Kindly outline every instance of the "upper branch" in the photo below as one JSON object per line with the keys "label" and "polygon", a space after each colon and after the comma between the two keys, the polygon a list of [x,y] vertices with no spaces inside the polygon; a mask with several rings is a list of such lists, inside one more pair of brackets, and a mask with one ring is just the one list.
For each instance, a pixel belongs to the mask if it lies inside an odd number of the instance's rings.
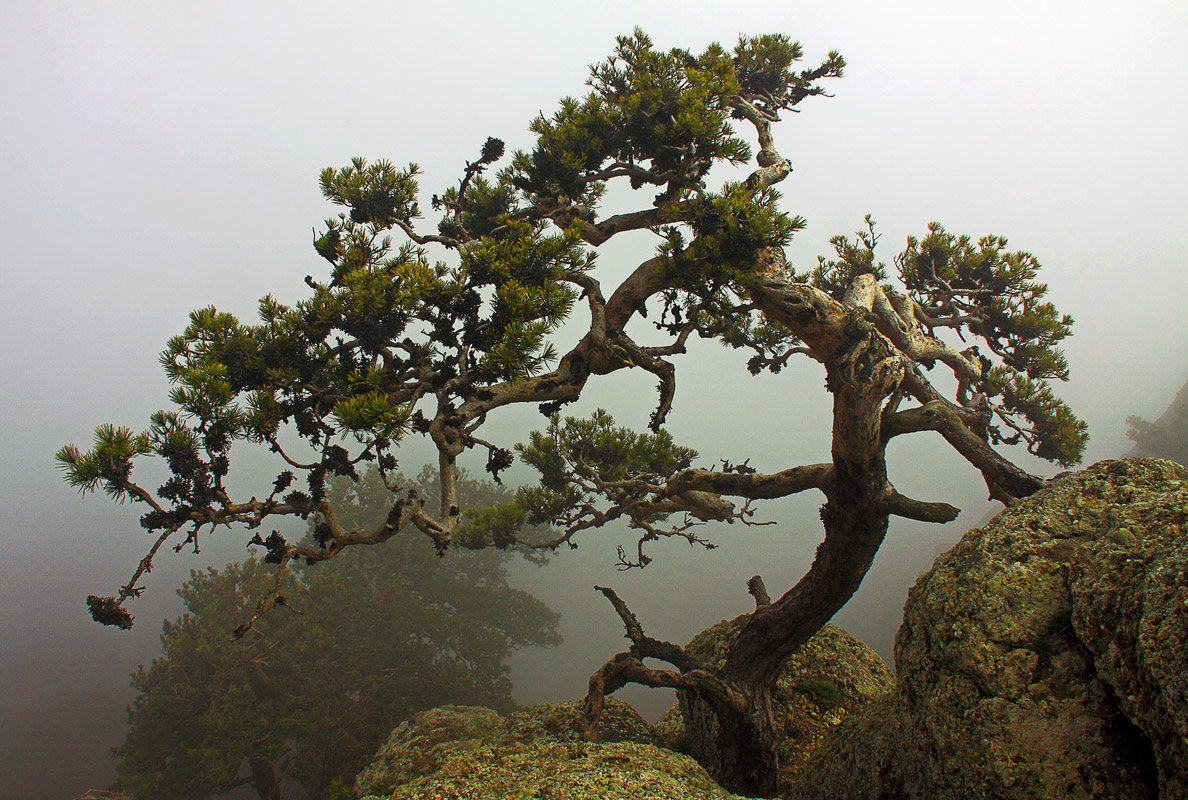
{"label": "upper branch", "polygon": [[549,215],[562,227],[575,226],[584,241],[597,248],[617,234],[629,231],[650,229],[664,223],[677,221],[680,214],[671,207],[663,209],[653,208],[615,215],[599,222],[594,222],[584,219],[579,212],[571,207],[564,207],[553,212]]}
{"label": "upper branch", "polygon": [[905,372],[904,387],[924,406],[910,413],[914,425],[923,424],[939,433],[968,461],[982,473],[992,498],[1006,503],[1015,498],[1028,496],[1044,486],[1045,481],[1018,467],[992,449],[985,439],[977,435],[962,420],[969,413],[941,396],[915,366]]}
{"label": "upper branch", "polygon": [[756,157],[758,168],[747,179],[746,184],[752,189],[774,185],[782,181],[792,172],[791,163],[776,150],[771,131],[771,125],[778,117],[760,110],[744,96],[738,96],[732,106],[739,115],[746,119],[755,127],[760,147]]}
{"label": "upper branch", "polygon": [[675,475],[668,483],[667,491],[676,493],[693,490],[756,499],[769,499],[783,497],[809,489],[820,489],[832,479],[833,466],[830,462],[790,468],[776,473],[713,471],[701,469],[689,469]]}
{"label": "upper branch", "polygon": [[916,313],[917,305],[910,298],[878,285],[875,275],[866,273],[855,277],[845,298],[846,304],[871,310],[874,323],[907,357],[916,362],[938,360],[948,365],[960,381],[975,382],[981,379],[983,371],[979,362],[969,353],[960,353],[924,331],[919,324]]}

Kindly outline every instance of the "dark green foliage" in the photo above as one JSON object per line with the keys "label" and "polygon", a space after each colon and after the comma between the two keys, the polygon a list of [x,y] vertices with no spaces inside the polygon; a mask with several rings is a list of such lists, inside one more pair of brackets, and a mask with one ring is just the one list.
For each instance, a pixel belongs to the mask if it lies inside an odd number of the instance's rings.
{"label": "dark green foliage", "polygon": [[[66,445],[57,454],[58,462],[66,466],[66,477],[68,482],[83,492],[93,491],[101,486],[113,499],[122,500],[125,496],[124,481],[130,476],[132,459],[136,456],[151,452],[149,439],[144,436],[136,436],[130,429],[104,424],[96,428],[92,450],[84,454],[74,445]],[[174,444],[184,447],[191,443],[187,441]]]}
{"label": "dark green foliage", "polygon": [[[1003,361],[1001,366],[987,370],[981,388],[992,398],[1000,398],[1005,413],[1022,417],[1031,425],[1034,437],[1028,448],[1036,455],[1068,466],[1079,461],[1087,440],[1087,427],[1053,394],[1046,381],[1053,379],[1068,380],[1068,364],[1057,344],[1071,333],[1072,316],[1060,314],[1052,303],[1043,300],[1049,287],[1036,281],[1041,264],[1028,252],[1006,250],[1007,239],[989,234],[974,243],[969,237],[949,235],[939,223],[933,222],[925,239],[909,238],[906,250],[896,258],[901,278],[927,318],[957,317],[957,330],[967,329],[986,343],[991,353]],[[1019,442],[1017,435],[996,434],[996,441]]]}
{"label": "dark green foliage", "polygon": [[492,235],[504,219],[517,208],[517,198],[515,190],[504,177],[492,184],[481,176],[477,176],[470,181],[467,192],[460,200],[458,190],[452,187],[446,190],[441,198],[434,197],[436,207],[457,208],[458,218],[446,217],[440,222],[438,229],[441,235],[452,238],[461,238],[466,236],[481,237]]}
{"label": "dark green foliage", "polygon": [[991,441],[1016,444],[1028,437],[1028,449],[1037,456],[1068,466],[1078,463],[1088,440],[1087,425],[1075,416],[1065,403],[1058,398],[1046,382],[1034,380],[1005,366],[991,367],[980,385],[990,397],[997,398],[1003,411],[1007,414],[1021,416],[1030,423],[1030,429],[1024,432],[1007,417],[1002,418],[1012,432],[1008,434],[995,425],[990,426]]}
{"label": "dark green foliage", "polygon": [[692,240],[688,242],[678,226],[664,227],[665,240],[659,251],[667,260],[666,284],[689,292],[703,298],[711,294],[709,288],[722,286],[745,287],[749,274],[759,268],[759,255],[767,249],[788,244],[795,233],[804,227],[806,221],[800,217],[790,217],[778,209],[779,193],[771,188],[752,190],[741,184],[727,183],[721,192],[703,192],[682,206],[681,212],[691,230]]}
{"label": "dark green foliage", "polygon": [[1068,368],[1062,353],[1054,347],[1071,332],[1072,318],[1059,313],[1051,303],[1042,301],[1048,285],[1034,281],[1041,266],[1031,253],[1006,251],[1007,239],[992,235],[983,237],[975,243],[968,237],[949,234],[936,222],[929,224],[929,233],[922,241],[909,236],[907,249],[897,258],[900,274],[908,290],[916,295],[927,313],[958,312],[975,317],[968,324],[972,333],[983,338],[1008,367],[1033,379],[1067,378]]}
{"label": "dark green foliage", "polygon": [[826,90],[816,81],[826,77],[842,77],[845,61],[837,51],[830,51],[826,60],[820,66],[797,73],[791,67],[803,58],[803,49],[800,44],[781,34],[766,34],[755,37],[741,37],[733,52],[734,71],[742,92],[753,98],[764,113],[773,115],[780,110],[791,108],[806,97],[824,95]]}
{"label": "dark green foliage", "polygon": [[[408,223],[420,215],[416,201],[418,187],[414,177],[420,173],[416,164],[410,164],[405,170],[398,170],[391,163],[382,160],[370,165],[362,158],[354,158],[350,166],[335,170],[326,167],[320,174],[320,184],[323,194],[334,203],[350,209],[350,220],[379,229],[390,227],[398,220]],[[329,248],[329,241],[323,247]]]}
{"label": "dark green foliage", "polygon": [[532,196],[589,203],[601,194],[601,184],[612,177],[628,177],[634,189],[646,184],[665,185],[672,176],[683,175],[681,183],[698,181],[716,159],[738,163],[751,157],[746,143],[735,136],[729,126],[730,102],[739,90],[729,56],[716,44],[697,57],[677,48],[665,54],[654,49],[649,38],[638,28],[631,37],[619,37],[614,56],[591,69],[591,93],[582,101],[566,97],[551,120],[539,116],[530,126],[538,138],[533,152],[515,154],[515,187]]}
{"label": "dark green foliage", "polygon": [[553,415],[545,432],[532,432],[529,443],[516,448],[521,459],[540,473],[539,484],[520,488],[514,499],[476,511],[468,511],[456,535],[463,546],[471,547],[494,545],[505,549],[522,538],[520,530],[525,525],[555,524],[570,533],[536,540],[538,544],[554,548],[571,541],[572,532],[623,517],[631,527],[645,530],[644,542],[662,535],[683,535],[691,541],[701,541],[684,533],[684,525],[665,531],[652,526],[673,511],[649,501],[652,494],[676,473],[689,467],[698,454],[694,450],[676,445],[667,431],[641,434],[615,425],[613,418],[600,408],[586,419]]}
{"label": "dark green foliage", "polygon": [[[161,656],[133,674],[132,686],[139,694],[129,710],[131,727],[124,743],[115,750],[120,787],[137,798],[171,797],[201,800],[233,782],[245,757],[274,757],[283,752],[285,740],[307,725],[308,708],[284,708],[281,702],[265,700],[276,681],[292,685],[295,664],[287,663],[283,674],[271,661],[265,661],[266,647],[259,643],[252,647],[232,641],[229,631],[237,621],[247,616],[273,583],[271,572],[254,559],[241,565],[230,565],[223,571],[192,572],[190,580],[179,590],[189,613],[163,627]],[[283,639],[296,618],[278,614],[269,619],[266,630],[271,639]],[[297,582],[291,577],[284,582],[284,590],[292,595]],[[267,665],[267,673],[254,667]]]}
{"label": "dark green foliage", "polygon": [[829,240],[837,257],[834,261],[820,255],[817,267],[810,276],[812,284],[840,300],[858,275],[871,274],[879,281],[885,281],[887,277],[885,264],[875,262],[874,253],[878,238],[874,231],[874,221],[868,214],[865,218],[867,229],[856,233],[853,242],[846,236],[835,236]]}
{"label": "dark green foliage", "polygon": [[680,470],[688,467],[697,456],[696,451],[676,445],[666,430],[653,434],[641,434],[616,426],[612,417],[605,410],[597,409],[588,419],[553,416],[545,433],[533,432],[527,445],[516,447],[522,459],[541,473],[541,485],[551,490],[559,489],[575,471],[596,471],[605,480],[619,481],[630,480],[664,481]]}
{"label": "dark green foliage", "polygon": [[693,450],[676,444],[666,430],[641,434],[616,425],[609,413],[599,409],[587,418],[552,416],[545,432],[532,431],[529,442],[515,448],[521,459],[540,473],[539,484],[520,488],[513,501],[468,514],[458,533],[466,542],[484,541],[476,537],[475,530],[485,531],[493,538],[485,542],[504,548],[516,540],[516,532],[522,525],[554,524],[567,532],[543,543],[555,548],[566,542],[573,548],[572,533],[623,518],[630,527],[643,531],[638,559],[630,562],[620,547],[620,567],[639,566],[651,560],[641,552],[643,544],[663,536],[677,535],[710,548],[710,544],[687,532],[694,522],[656,527],[676,510],[698,512],[685,505],[679,509],[665,504],[654,496],[670,478],[690,466],[698,454]]}
{"label": "dark green foliage", "polygon": [[[257,620],[244,638],[232,639],[231,629],[248,618],[276,585],[277,572],[257,559],[197,573],[179,590],[188,613],[164,626],[161,656],[132,676],[139,695],[130,709],[130,729],[125,743],[116,749],[121,788],[138,798],[205,798],[231,785],[246,759],[264,759],[304,786],[308,798],[327,798],[333,779],[349,781],[395,724],[415,711],[447,703],[481,704],[503,710],[513,708],[505,660],[514,647],[555,644],[557,615],[529,595],[507,586],[502,554],[455,552],[438,559],[427,540],[403,536],[376,547],[356,548],[327,563],[280,574],[285,607]],[[369,470],[358,484],[337,480],[327,489],[351,524],[374,525],[384,515],[386,491],[376,473]],[[478,505],[505,499],[509,492],[465,478],[461,483],[468,502]],[[434,491],[434,474],[425,472],[416,483],[429,495]]]}
{"label": "dark green foliage", "polygon": [[[1053,392],[1047,381],[1068,379],[1068,363],[1057,345],[1071,333],[1072,318],[1044,300],[1048,286],[1035,280],[1041,266],[1031,253],[1006,250],[1007,239],[992,234],[976,240],[947,233],[939,223],[932,222],[924,239],[909,236],[906,249],[894,258],[899,276],[914,306],[914,320],[932,336],[949,327],[964,340],[966,332],[986,344],[986,354],[974,347],[965,352],[979,362],[982,376],[968,388],[984,393],[1000,413],[985,432],[991,443],[1025,444],[1032,454],[1067,466],[1078,463],[1088,439],[1087,427]],[[841,236],[831,239],[837,258],[831,261],[822,257],[811,277],[812,284],[841,300],[857,275],[872,274],[879,282],[887,279],[885,265],[873,259],[877,238],[870,215],[866,216],[867,230],[859,232],[854,240]]]}

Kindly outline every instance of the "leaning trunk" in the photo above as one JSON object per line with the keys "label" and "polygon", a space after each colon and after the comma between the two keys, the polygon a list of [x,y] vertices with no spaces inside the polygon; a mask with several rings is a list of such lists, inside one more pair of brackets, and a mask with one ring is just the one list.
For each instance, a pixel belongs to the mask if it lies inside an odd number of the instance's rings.
{"label": "leaning trunk", "polygon": [[825,536],[806,575],[777,601],[759,606],[750,616],[731,647],[719,676],[742,701],[740,709],[718,704],[712,708],[694,692],[687,692],[682,706],[692,753],[724,788],[742,795],[771,795],[777,790],[779,763],[770,701],[781,666],[849,601],[859,587],[886,535],[889,520],[884,501],[889,491],[880,421],[882,402],[902,378],[902,366],[881,337],[859,319],[851,318],[827,362],[828,384],[834,392],[833,478],[823,490],[827,499],[821,513]]}
{"label": "leaning trunk", "polygon": [[[861,585],[886,535],[889,513],[937,522],[953,520],[957,510],[944,504],[917,502],[899,495],[887,480],[884,421],[898,418],[902,426],[920,424],[909,412],[897,412],[898,403],[908,394],[923,404],[939,400],[917,371],[907,372],[908,360],[874,324],[872,307],[879,289],[872,275],[860,275],[842,303],[817,288],[762,276],[749,289],[757,308],[792,331],[826,367],[826,385],[834,398],[831,465],[811,483],[827,497],[821,513],[825,536],[806,575],[775,602],[769,602],[765,592],[753,591],[758,606],[741,627],[720,668],[695,662],[681,647],[646,637],[634,616],[610,590],[603,589],[625,623],[633,648],[609,661],[591,679],[586,708],[589,731],[601,708],[604,695],[630,682],[678,688],[691,752],[721,785],[737,794],[770,796],[778,790],[780,764],[770,700],[783,664],[848,602]],[[1003,461],[984,441],[955,418],[959,431],[936,425],[987,477],[988,484],[1010,494],[1024,493],[1041,482]],[[651,669],[643,663],[646,657],[670,662],[679,672]]]}
{"label": "leaning trunk", "polygon": [[715,708],[696,690],[679,692],[678,697],[691,755],[704,766],[719,784],[734,792],[751,796],[770,796],[776,792],[778,779],[777,749],[770,702],[770,692],[761,687],[756,695],[746,695],[746,707],[742,710]]}
{"label": "leaning trunk", "polygon": [[831,499],[821,511],[826,524],[826,536],[808,573],[777,602],[757,608],[743,627],[730,650],[719,676],[742,701],[742,709],[710,703],[696,690],[681,691],[680,702],[691,753],[727,790],[747,796],[770,796],[776,793],[779,773],[778,749],[770,699],[782,664],[840,610],[856,592],[886,534],[887,514],[855,512],[866,492],[842,492],[857,502],[843,503]]}

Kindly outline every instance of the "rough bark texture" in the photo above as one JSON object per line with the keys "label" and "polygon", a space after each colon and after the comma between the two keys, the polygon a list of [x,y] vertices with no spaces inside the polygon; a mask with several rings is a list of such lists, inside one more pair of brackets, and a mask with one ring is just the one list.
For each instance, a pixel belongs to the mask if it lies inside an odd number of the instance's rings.
{"label": "rough bark texture", "polygon": [[[743,697],[742,707],[728,707],[714,718],[698,708],[697,691],[687,692],[689,742],[698,744],[694,754],[724,786],[739,793],[770,794],[775,790],[779,767],[770,699],[781,665],[832,618],[858,589],[886,535],[889,517],[882,503],[889,491],[880,425],[882,402],[897,387],[904,368],[891,347],[863,317],[810,287],[766,284],[753,294],[768,315],[789,325],[824,358],[828,385],[834,395],[833,474],[823,488],[827,500],[821,513],[826,535],[807,574],[779,599],[756,609],[744,623],[719,675]],[[703,746],[712,731],[714,747]]]}
{"label": "rough bark texture", "polygon": [[[814,749],[834,726],[893,688],[894,682],[890,669],[872,649],[840,629],[828,624],[810,638],[798,652],[783,663],[771,696],[772,722],[776,744],[775,751],[779,756],[777,790],[781,791],[790,784]],[[717,756],[716,741],[697,738],[718,729],[713,715],[687,727],[683,721],[711,710],[688,692],[678,691],[679,713],[661,741],[680,750]],[[744,615],[731,620],[724,620],[699,633],[684,648],[690,655],[713,669],[721,667],[748,616]],[[657,722],[657,738],[661,738],[661,724]]]}

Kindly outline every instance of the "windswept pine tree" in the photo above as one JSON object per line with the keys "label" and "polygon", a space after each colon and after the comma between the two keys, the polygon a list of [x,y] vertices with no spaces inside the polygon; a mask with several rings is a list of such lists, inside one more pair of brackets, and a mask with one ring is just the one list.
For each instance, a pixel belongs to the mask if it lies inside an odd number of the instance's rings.
{"label": "windswept pine tree", "polygon": [[[824,99],[846,63],[838,53],[805,67],[801,45],[780,34],[741,38],[734,47],[660,50],[638,30],[591,70],[587,93],[530,122],[535,144],[506,158],[502,141],[488,137],[451,187],[422,204],[418,166],[360,159],[320,174],[323,194],[343,211],[327,220],[313,245],[328,267],[306,278],[310,294],[293,306],[265,296],[253,324],[211,307],[199,309],[162,355],[174,405],[153,415],[144,431],[100,426],[91,450],[65,447],[57,456],[71,484],[137,504],[153,541],[146,557],[114,596],[88,598],[97,621],[131,626],[127,604],[162,546],[195,543],[219,526],[246,526],[277,568],[326,561],[353,547],[420,533],[442,554],[459,545],[555,548],[616,520],[639,532],[639,543],[621,564],[643,567],[649,543],[666,536],[710,544],[703,522],[750,522],[759,502],[810,490],[822,495],[823,540],[804,579],[772,598],[754,583],[757,604],[720,669],[709,669],[672,643],[649,638],[622,598],[605,588],[633,643],[591,678],[587,713],[597,716],[605,695],[630,682],[683,689],[696,755],[725,787],[751,796],[773,791],[777,764],[769,696],[780,665],[853,596],[879,549],[892,515],[933,522],[951,521],[958,509],[897,492],[887,472],[886,449],[899,436],[939,436],[980,472],[991,496],[1005,501],[1032,493],[1045,484],[999,452],[1014,445],[1061,465],[1079,461],[1087,431],[1050,387],[1069,373],[1059,347],[1073,321],[1047,300],[1038,260],[995,234],[973,239],[932,223],[886,265],[877,259],[873,222],[854,238],[833,238],[831,254],[803,271],[786,261],[784,248],[805,222],[784,210],[776,187],[792,176],[793,162],[777,148],[775,130],[781,120]],[[797,381],[794,363],[807,357],[823,367],[834,404],[828,460],[808,464],[788,441],[786,469],[764,475],[747,466],[746,447],[705,461],[663,429],[678,392],[677,359],[692,335],[718,340],[746,354],[722,385],[744,392],[749,373],[772,372]],[[602,377],[627,369],[654,375],[659,390],[649,432],[625,431],[604,411],[587,418],[560,417],[561,407],[596,389]],[[496,477],[518,456],[540,471],[540,481],[497,508],[472,512],[458,495],[458,459],[474,450]],[[326,485],[333,475],[356,480],[362,464],[375,464],[390,495],[384,521],[363,527],[346,520]],[[397,454],[409,438],[428,438],[438,454],[441,490],[432,505],[396,474]],[[549,422],[518,447],[483,436],[486,421],[521,403],[539,407]],[[280,461],[274,483],[232,491],[232,458],[249,445],[269,451]],[[598,248],[633,231],[654,233],[656,250],[626,270],[602,267]],[[285,516],[313,521],[314,540],[295,543],[263,526]],[[133,475],[136,463],[162,460],[170,478],[154,492]],[[603,205],[613,186],[634,190],[639,201],[624,212]],[[526,543],[519,529],[540,522],[558,526],[553,540]],[[577,344],[562,347],[556,334],[563,322],[583,328]],[[723,415],[714,423],[752,431],[755,421]],[[651,322],[654,342],[636,332]]]}

